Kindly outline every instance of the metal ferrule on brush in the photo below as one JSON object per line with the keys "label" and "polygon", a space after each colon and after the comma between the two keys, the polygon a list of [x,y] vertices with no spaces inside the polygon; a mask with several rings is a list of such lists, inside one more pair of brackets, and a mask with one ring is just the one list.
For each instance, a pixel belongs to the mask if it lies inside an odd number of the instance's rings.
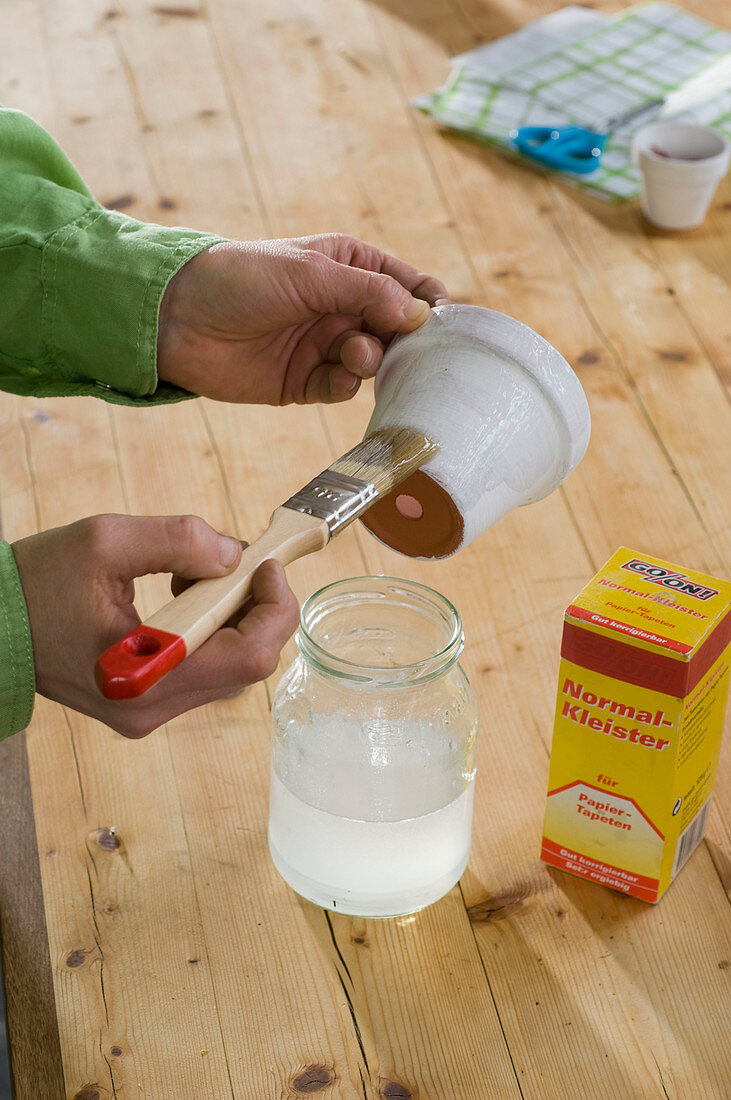
{"label": "metal ferrule on brush", "polygon": [[370,507],[379,494],[374,484],[327,468],[319,475],[284,503],[284,507],[314,516],[327,522],[331,537],[355,520]]}

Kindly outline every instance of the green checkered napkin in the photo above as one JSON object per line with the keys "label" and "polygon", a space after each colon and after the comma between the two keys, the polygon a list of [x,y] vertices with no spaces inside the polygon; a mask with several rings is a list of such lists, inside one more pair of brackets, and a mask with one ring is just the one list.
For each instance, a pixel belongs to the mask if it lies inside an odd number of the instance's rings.
{"label": "green checkered napkin", "polygon": [[[543,39],[543,53],[534,39],[514,37],[508,64],[500,63],[500,42],[454,59],[452,75],[445,87],[413,102],[444,125],[497,145],[518,158],[510,139],[511,131],[529,125],[563,128],[573,124],[601,130],[609,119],[665,95],[731,51],[731,34],[669,4],[657,2],[638,6],[616,18],[593,22],[597,29],[577,39],[575,33],[562,42]],[[598,169],[589,176],[560,173],[575,186],[614,201],[630,198],[640,191],[639,177],[631,162],[631,136],[652,117],[645,115],[612,133]],[[731,90],[673,117],[712,127],[731,140]]]}

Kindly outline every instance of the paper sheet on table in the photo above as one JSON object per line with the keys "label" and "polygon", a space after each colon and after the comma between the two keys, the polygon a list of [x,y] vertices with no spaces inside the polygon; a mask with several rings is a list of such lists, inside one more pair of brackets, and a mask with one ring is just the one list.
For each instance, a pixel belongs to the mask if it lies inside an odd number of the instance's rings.
{"label": "paper sheet on table", "polygon": [[[609,119],[666,94],[731,50],[731,34],[663,1],[633,7],[616,18],[577,7],[567,7],[511,35],[452,59],[452,76],[443,88],[414,100],[414,104],[445,125],[497,145],[511,156],[519,157],[510,140],[511,131],[525,125],[561,127],[574,124],[600,129]],[[634,131],[651,117],[644,116],[611,134],[600,167],[588,177],[559,173],[574,185],[611,200],[627,199],[640,192],[639,176],[631,161],[631,142]],[[731,91],[727,91],[676,116],[678,120],[710,126],[731,140]]]}

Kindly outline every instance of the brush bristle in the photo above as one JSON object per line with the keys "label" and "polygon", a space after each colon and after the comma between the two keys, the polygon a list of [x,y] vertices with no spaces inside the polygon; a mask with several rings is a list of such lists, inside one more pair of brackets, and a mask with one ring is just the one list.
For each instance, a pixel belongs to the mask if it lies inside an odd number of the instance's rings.
{"label": "brush bristle", "polygon": [[439,450],[439,446],[423,434],[407,428],[378,429],[332,465],[330,470],[374,484],[379,497],[386,495],[412,473],[424,465]]}

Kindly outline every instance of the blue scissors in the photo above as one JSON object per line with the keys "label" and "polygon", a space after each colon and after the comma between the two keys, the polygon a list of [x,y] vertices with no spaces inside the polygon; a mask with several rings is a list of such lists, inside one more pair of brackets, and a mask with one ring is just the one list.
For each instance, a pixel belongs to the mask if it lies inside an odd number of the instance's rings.
{"label": "blue scissors", "polygon": [[510,136],[514,145],[523,155],[551,168],[583,175],[591,173],[597,169],[608,138],[615,130],[645,112],[661,106],[666,100],[662,98],[641,105],[622,115],[611,118],[600,131],[578,126],[572,126],[559,129],[547,126],[526,126],[512,132]]}

